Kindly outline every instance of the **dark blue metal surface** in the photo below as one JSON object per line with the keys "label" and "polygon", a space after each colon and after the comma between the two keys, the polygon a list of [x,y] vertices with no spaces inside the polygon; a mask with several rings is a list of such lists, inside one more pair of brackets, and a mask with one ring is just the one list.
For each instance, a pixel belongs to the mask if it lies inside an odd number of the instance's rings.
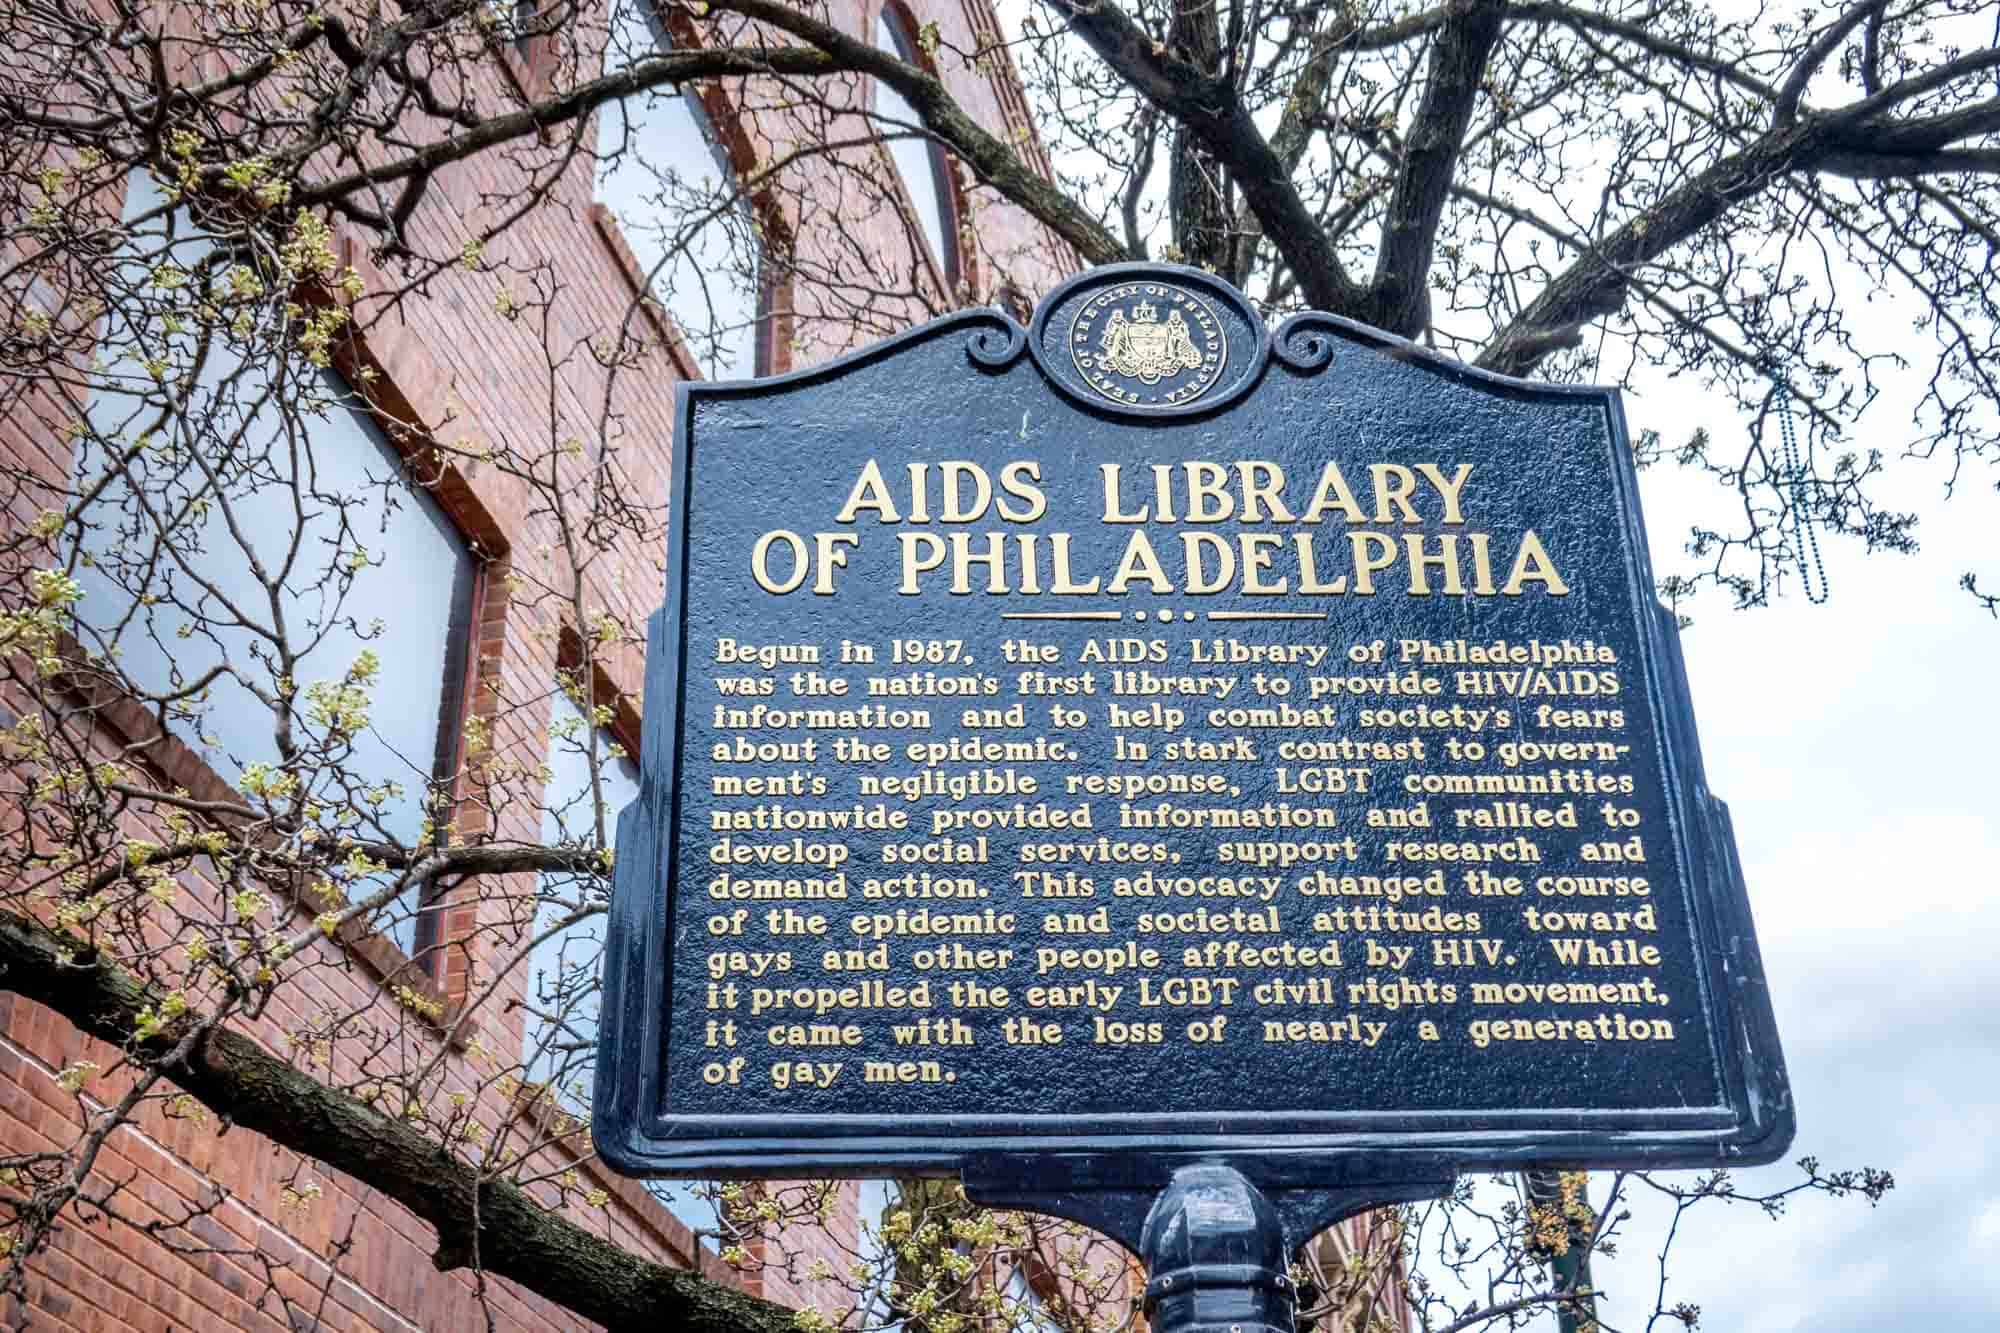
{"label": "dark blue metal surface", "polygon": [[1139,1250],[1150,1272],[1144,1302],[1152,1327],[1162,1333],[1296,1333],[1296,1295],[1288,1270],[1294,1246],[1270,1200],[1240,1173],[1221,1165],[1199,1164],[1182,1168],[1147,1212]]}
{"label": "dark blue metal surface", "polygon": [[[1179,1165],[1224,1161],[1268,1191],[1344,1187],[1353,1197],[1412,1198],[1463,1168],[1537,1163],[1686,1165],[1772,1160],[1790,1144],[1792,1109],[1725,807],[1706,790],[1672,618],[1654,602],[1629,446],[1615,391],[1524,383],[1484,374],[1330,315],[1300,314],[1268,334],[1239,294],[1206,275],[1164,266],[1122,266],[1087,273],[1051,294],[1027,331],[992,310],[957,314],[828,365],[763,382],[683,385],[666,604],[650,627],[642,796],[621,818],[593,1128],[603,1158],[630,1174],[776,1175],[963,1171],[977,1198],[1047,1201],[1034,1182],[1075,1179],[1082,1194],[1152,1198]],[[1567,595],[1411,596],[1400,564],[1371,596],[1306,596],[1293,587],[1282,595],[1217,594],[952,595],[938,569],[914,596],[898,592],[897,534],[954,527],[832,521],[871,458],[907,508],[906,465],[1034,460],[1049,512],[1025,527],[985,517],[960,531],[1071,532],[1075,577],[1110,577],[1135,526],[1103,524],[1099,465],[1265,460],[1283,465],[1295,500],[1333,459],[1367,507],[1370,464],[1470,466],[1460,533],[1491,532],[1501,577],[1522,529],[1538,532]],[[1598,822],[1599,797],[1573,796],[1579,829],[1535,829],[1542,865],[1485,865],[1497,875],[1644,873],[1653,889],[1644,899],[1470,898],[1458,864],[1410,867],[1444,870],[1447,896],[1406,898],[1399,910],[1482,913],[1477,931],[1313,930],[1315,911],[1389,905],[1381,898],[1300,896],[1301,865],[1280,872],[1283,934],[1136,935],[1139,913],[1265,906],[1226,898],[1113,897],[1115,876],[1245,874],[1218,859],[1222,841],[1356,837],[1363,859],[1331,873],[1380,874],[1388,838],[1504,839],[1441,827],[1461,798],[1429,797],[1435,828],[1392,834],[1361,825],[1367,808],[1415,805],[1398,784],[1407,773],[1499,773],[1499,741],[1606,741],[1630,747],[1616,763],[1543,761],[1524,771],[1595,767],[1634,775],[1644,867],[1583,864],[1579,845],[1629,837]],[[1338,729],[1207,727],[1209,699],[1163,699],[1188,713],[1180,738],[1256,737],[1256,765],[1165,761],[1112,763],[1105,705],[1145,706],[1147,697],[1029,698],[1023,728],[987,733],[960,725],[960,709],[1017,701],[1002,642],[1059,643],[1068,675],[1086,641],[1165,640],[1173,660],[1135,664],[1157,673],[1238,675],[1228,706],[1278,703],[1250,696],[1253,665],[1189,665],[1188,639],[1330,646],[1325,673],[1402,671],[1344,662],[1348,646],[1408,640],[1608,644],[1621,682],[1614,698],[1454,696],[1455,664],[1417,668],[1445,681],[1439,697],[1337,698]],[[937,802],[879,802],[910,813],[911,827],[806,837],[846,848],[845,901],[737,902],[708,896],[717,873],[810,876],[819,868],[716,865],[710,810],[760,803],[711,797],[713,777],[804,770],[830,779],[824,806],[854,807],[859,773],[915,774],[905,744],[981,737],[1067,743],[1076,760],[943,764],[1033,774],[1053,807],[1093,806],[1090,832],[988,830],[981,864],[885,865],[886,846],[932,840],[924,820]],[[1636,980],[1641,969],[1561,966],[1519,920],[1524,907],[1625,910],[1651,905],[1659,1007],[1673,1041],[1474,1043],[1466,1027],[1475,1017],[1582,1018],[1598,1008],[1519,1002],[1482,1014],[1466,1001],[1470,981]],[[1178,805],[1312,804],[1340,810],[1335,834],[1118,830],[1115,798],[1061,795],[1065,773],[1227,771],[1237,794]],[[757,740],[821,743],[815,761],[717,762],[715,707],[927,707],[931,727],[868,733],[895,748],[883,764],[833,763],[834,730],[768,729]],[[822,951],[874,946],[849,920],[899,908],[1016,913],[1015,935],[961,941],[1015,950],[1009,968],[976,972],[923,970],[914,955],[949,938],[889,940],[887,968],[850,977],[821,970]],[[931,986],[929,1009],[752,1014],[709,1007],[711,980],[750,989],[749,975],[710,976],[713,954],[791,951],[791,986]],[[1299,796],[1279,790],[1274,748],[1282,738],[1317,735],[1430,742],[1425,763],[1377,763],[1370,795]],[[882,650],[873,667],[818,665],[856,683],[848,698],[796,698],[776,672],[715,664],[719,638],[763,645],[865,643]],[[832,595],[766,593],[749,578],[750,546],[774,529],[854,534]],[[1095,880],[1089,899],[1023,899],[1014,880],[1023,844],[1104,838],[1159,846],[1168,862],[1051,865]],[[1360,727],[1359,709],[1379,704],[1508,708],[1483,763],[1443,761],[1438,745],[1465,727]],[[1226,939],[1343,943],[1342,965],[1323,969],[1184,967],[1181,948]],[[1088,1009],[1028,1010],[1030,985],[1091,980],[1125,989],[1103,1018],[1163,1025],[1159,1043],[1099,1045]],[[1407,975],[1457,983],[1456,1002],[1349,1003],[1350,983],[1397,981],[1362,948],[1367,939],[1418,949]],[[1161,951],[1157,966],[1035,976],[1037,945],[1137,941]],[[1001,678],[995,697],[866,698],[861,679],[920,670]],[[1111,311],[1157,322],[1181,310],[1187,337],[1132,343],[1155,380],[1106,370]],[[863,900],[862,881],[914,871],[971,878],[986,896],[970,900]],[[786,907],[828,918],[825,937],[710,934],[716,913]],[[1136,991],[1182,974],[1241,979],[1233,1004],[1138,1008]],[[1381,1043],[1261,1040],[1263,1019],[1390,1023]],[[790,1053],[767,1043],[766,1027],[781,1020],[859,1025],[860,1046]],[[1505,940],[1512,961],[1454,973],[1424,959],[1434,938]],[[887,644],[894,638],[961,639],[971,667],[890,665]],[[973,1046],[898,1047],[892,1031],[921,1017],[968,1020]],[[1622,708],[1622,728],[1564,731],[1528,721],[1536,706]],[[1252,1005],[1255,982],[1331,979],[1337,1002]],[[864,1083],[862,1060],[937,1060],[951,1082]],[[1042,939],[1043,911],[1108,911],[1109,936]],[[774,1087],[767,1068],[789,1058],[845,1066],[828,1087]],[[943,987],[968,978],[1009,989],[1007,1008],[953,1010]],[[1006,1045],[1000,1022],[1025,1016],[1064,1024],[1061,1045]],[[1002,611],[1114,608],[1118,622],[1003,622]],[[715,678],[778,676],[772,697],[723,697]],[[1071,1203],[1132,1244],[1132,1209]],[[1347,571],[1343,523],[1324,523],[1325,577]],[[1213,622],[1210,611],[1320,613],[1326,620]],[[1187,1041],[1186,1023],[1220,1014],[1231,1022],[1221,1042]],[[1420,535],[1447,532],[1436,494],[1416,496]],[[1049,721],[1053,702],[1088,708],[1089,725],[1070,734]],[[704,1044],[705,1022],[737,1022],[733,1049]],[[1175,579],[1178,526],[1150,528]],[[745,1059],[733,1082],[703,1076],[729,1057]],[[1227,536],[1292,527],[1211,524]]]}

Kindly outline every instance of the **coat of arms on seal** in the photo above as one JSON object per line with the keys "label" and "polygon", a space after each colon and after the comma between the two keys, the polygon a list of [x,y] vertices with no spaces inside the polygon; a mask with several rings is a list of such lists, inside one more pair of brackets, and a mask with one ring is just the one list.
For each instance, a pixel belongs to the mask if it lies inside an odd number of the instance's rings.
{"label": "coat of arms on seal", "polygon": [[1202,356],[1195,348],[1182,313],[1175,309],[1162,324],[1157,305],[1143,300],[1133,308],[1129,320],[1123,310],[1113,309],[1099,342],[1103,363],[1124,376],[1136,378],[1149,386],[1183,369],[1200,369]]}
{"label": "coat of arms on seal", "polygon": [[1197,293],[1169,282],[1122,283],[1097,292],[1077,312],[1070,331],[1071,356],[1086,382],[1099,394],[1115,402],[1137,406],[1174,405],[1197,399],[1218,380],[1226,355],[1226,340],[1216,311]]}

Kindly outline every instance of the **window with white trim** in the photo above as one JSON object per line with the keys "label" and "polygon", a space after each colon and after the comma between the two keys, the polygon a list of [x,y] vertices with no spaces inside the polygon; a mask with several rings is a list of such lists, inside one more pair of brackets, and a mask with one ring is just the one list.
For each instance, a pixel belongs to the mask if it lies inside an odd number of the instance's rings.
{"label": "window with white trim", "polygon": [[[550,1085],[559,1104],[573,1113],[588,1114],[591,1100],[593,1060],[601,1011],[600,992],[604,935],[604,880],[593,875],[549,874],[541,877],[526,982],[523,1060],[529,1080]],[[588,719],[566,693],[556,693],[551,709],[542,837],[545,846],[616,847],[618,815],[640,796],[639,767],[609,732]],[[691,1183],[651,1181],[644,1187],[713,1248],[719,1248],[720,1218],[709,1190]],[[602,810],[604,843],[598,843],[598,812]]]}
{"label": "window with white trim", "polygon": [[[228,782],[239,782],[252,765],[278,763],[276,689],[286,673],[297,690],[290,710],[295,744],[324,746],[304,767],[322,776],[305,797],[328,810],[360,811],[360,821],[330,830],[354,839],[422,846],[431,835],[432,785],[456,768],[478,568],[468,543],[340,375],[299,358],[256,358],[220,335],[202,347],[186,332],[135,324],[127,310],[111,317],[105,365],[73,464],[79,494],[97,493],[83,511],[79,548],[78,640],[85,650],[106,654],[144,695],[169,696],[168,726]],[[112,263],[197,275],[216,247],[142,170],[130,178],[124,212],[127,224],[156,211]],[[347,682],[365,653],[373,658],[364,725],[335,741],[315,718],[314,688]],[[385,913],[385,933],[407,953],[424,945],[423,916],[413,896]],[[169,412],[165,389],[190,377],[189,412]],[[286,672],[278,638],[295,657]]]}
{"label": "window with white trim", "polygon": [[[942,149],[922,134],[922,120],[915,107],[890,85],[877,80],[874,89],[876,115],[896,123],[879,125],[879,133],[896,136],[886,139],[886,145],[907,191],[924,236],[948,284],[955,287],[960,277],[953,201],[950,191],[948,168]],[[877,47],[912,65],[924,66],[908,15],[886,3],[877,14],[874,38]]]}
{"label": "window with white trim", "polygon": [[1012,1317],[1008,1333],[1059,1333],[1059,1328],[1046,1314],[1041,1300],[1018,1265],[1011,1272],[1002,1293],[1002,1315]]}
{"label": "window with white trim", "polygon": [[[765,297],[761,247],[752,206],[743,193],[721,137],[696,89],[666,86],[606,107],[599,117],[596,198],[613,214],[651,292],[679,326],[706,378],[750,378],[765,371]],[[675,44],[652,0],[617,0],[604,65],[609,73]]]}
{"label": "window with white trim", "polygon": [[893,1246],[882,1232],[900,1198],[894,1181],[876,1178],[859,1181],[856,1195],[857,1245],[861,1263],[869,1270],[869,1285],[857,1300],[856,1313],[864,1327],[890,1333],[901,1328],[901,1322],[891,1320],[896,1255]]}

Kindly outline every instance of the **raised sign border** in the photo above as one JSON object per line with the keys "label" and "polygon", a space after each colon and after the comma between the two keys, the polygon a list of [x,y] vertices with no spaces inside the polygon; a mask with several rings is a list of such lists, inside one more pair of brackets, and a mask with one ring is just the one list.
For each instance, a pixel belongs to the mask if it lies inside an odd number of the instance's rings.
{"label": "raised sign border", "polygon": [[1077,290],[1142,274],[1234,293],[1211,275],[1167,265],[1119,265],[1093,270],[1052,291],[1027,330],[997,309],[957,313],[820,366],[760,381],[683,383],[676,387],[676,419],[683,451],[696,447],[691,430],[696,403],[771,394],[849,374],[920,342],[962,335],[973,373],[1004,373],[1028,351],[1039,372],[1065,396],[1094,413],[1129,419],[1219,411],[1251,392],[1277,362],[1292,373],[1315,374],[1350,345],[1513,397],[1600,403],[1626,532],[1625,559],[1635,605],[1652,606],[1645,624],[1645,685],[1669,779],[1673,835],[1692,884],[1698,959],[1727,1097],[1719,1106],[1630,1110],[968,1116],[761,1115],[720,1118],[657,1116],[669,989],[667,935],[675,872],[664,853],[677,809],[678,735],[691,468],[683,452],[673,484],[665,603],[649,622],[641,797],[623,812],[608,924],[592,1132],[598,1155],[617,1171],[634,1176],[787,1178],[994,1172],[994,1164],[1060,1156],[1094,1173],[1150,1159],[1149,1176],[1176,1159],[1228,1160],[1282,1188],[1341,1176],[1362,1155],[1386,1171],[1400,1158],[1419,1171],[1552,1165],[1653,1168],[1756,1164],[1776,1160],[1791,1146],[1796,1119],[1727,809],[1706,787],[1675,620],[1655,599],[1631,449],[1617,389],[1526,382],[1470,367],[1400,338],[1333,315],[1306,311],[1261,334],[1251,372],[1214,397],[1171,407],[1121,405],[1086,394],[1044,365],[1037,334]]}

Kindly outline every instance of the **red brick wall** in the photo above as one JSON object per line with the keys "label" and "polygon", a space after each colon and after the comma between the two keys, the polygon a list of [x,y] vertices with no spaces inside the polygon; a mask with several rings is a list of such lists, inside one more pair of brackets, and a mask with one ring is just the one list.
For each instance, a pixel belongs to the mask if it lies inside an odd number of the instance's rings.
{"label": "red brick wall", "polygon": [[[94,1330],[285,1328],[284,1313],[257,1298],[269,1281],[330,1328],[426,1329],[546,1329],[587,1326],[508,1283],[434,1271],[431,1229],[367,1188],[241,1131],[220,1134],[212,1118],[167,1115],[154,1105],[104,1143],[97,1176],[120,1183],[115,1223],[87,1209],[73,1215],[36,1269],[27,1305],[46,1326]],[[535,446],[550,429],[593,442],[604,373],[586,356],[549,372],[542,325],[531,314],[509,323],[492,313],[499,284],[531,294],[518,273],[450,272],[370,329],[345,368],[375,367],[384,408],[427,429],[405,445],[485,440]],[[452,464],[436,489],[446,508],[491,561],[477,623],[475,708],[542,698],[552,688],[568,625],[556,608],[507,596],[505,574],[537,563],[552,529],[531,491],[497,470],[466,459]],[[606,218],[591,216],[590,163],[578,160],[562,183],[564,208],[542,208],[486,249],[488,261],[522,270],[543,266],[564,293],[545,335],[555,349],[622,320],[634,295],[630,262]],[[8,1151],[59,1150],[75,1140],[80,1112],[55,1075],[78,1059],[116,1063],[45,1009],[0,994],[0,1145]],[[349,939],[321,942],[322,965],[282,988],[253,1031],[276,1051],[323,1010],[368,1011],[422,1051],[436,1051],[441,1036],[385,999],[379,974],[403,961],[392,947]],[[667,337],[620,383],[621,460],[642,503],[662,502],[672,466],[672,386],[692,365]],[[449,950],[436,982],[448,1000],[479,993],[518,941],[530,879],[458,891],[443,914]],[[448,1087],[476,1099],[481,1122],[497,1132],[517,1110],[488,1080],[522,1045],[518,969],[479,1007],[447,1057]],[[577,1218],[630,1249],[685,1266],[694,1252],[687,1229],[631,1185],[604,1179],[611,1202]],[[470,238],[467,204],[482,194],[505,198],[518,187],[497,153],[446,171],[414,219],[434,252]],[[1000,256],[1029,289],[1052,282],[1069,258],[1011,208],[993,204],[973,218],[983,240],[970,273],[984,283]],[[593,572],[590,596],[640,637],[664,580],[660,551],[649,544],[617,550]],[[992,78],[948,61],[940,71],[975,117],[1003,134],[1025,125],[1025,108],[1002,72]],[[48,478],[66,478],[69,463],[47,423],[19,415],[0,425],[0,453]],[[504,708],[493,750],[533,769],[547,750],[547,704]],[[981,0],[927,0],[918,17],[938,21],[946,43],[969,47],[994,30]],[[842,328],[821,320],[799,347],[780,348],[779,365],[832,355],[885,330]],[[532,841],[539,836],[538,793],[524,787],[493,830],[470,818],[464,831]],[[615,696],[638,690],[643,648],[613,644],[598,663],[600,687]],[[851,1202],[836,1210],[829,1236],[803,1238],[805,1247],[842,1271],[854,1240]],[[814,254],[831,219],[779,202],[802,256]],[[183,1255],[140,1239],[133,1226],[177,1221],[204,1252]],[[903,236],[883,216],[864,220],[867,245],[908,262]],[[160,760],[177,782],[214,783],[191,753],[175,747]],[[353,237],[343,237],[340,254],[378,289],[390,282]],[[774,1300],[812,1300],[811,1284],[772,1273],[760,1285]],[[874,14],[860,0],[839,10],[848,31],[871,34]],[[496,52],[492,75],[534,84],[535,72]],[[301,1208],[285,1192],[310,1180],[324,1193]],[[12,495],[4,522],[21,524],[36,506]],[[335,1048],[333,1074],[354,1073],[350,1058]],[[771,147],[752,119],[744,142]],[[935,309],[958,306],[957,296],[934,292]],[[469,1038],[492,1054],[484,1061],[463,1048]],[[789,296],[824,315],[808,290]],[[581,480],[593,449],[571,463]]]}

